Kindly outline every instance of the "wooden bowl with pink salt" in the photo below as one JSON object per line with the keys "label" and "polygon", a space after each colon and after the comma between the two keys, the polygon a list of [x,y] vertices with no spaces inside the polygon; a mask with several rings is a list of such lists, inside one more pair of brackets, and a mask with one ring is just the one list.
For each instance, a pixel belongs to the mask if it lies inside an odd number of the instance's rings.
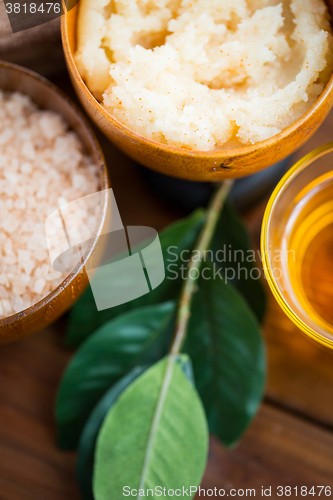
{"label": "wooden bowl with pink salt", "polygon": [[52,267],[45,232],[45,223],[48,216],[60,207],[73,201],[109,188],[109,181],[103,154],[91,128],[81,113],[62,92],[44,78],[24,68],[5,62],[0,62],[0,278],[0,343],[4,343],[32,333],[48,325],[70,308],[83,292],[89,283],[85,268],[89,259],[96,258],[96,248],[99,237],[105,229],[108,205],[107,195],[97,211],[93,235],[83,253],[69,270],[60,272]]}

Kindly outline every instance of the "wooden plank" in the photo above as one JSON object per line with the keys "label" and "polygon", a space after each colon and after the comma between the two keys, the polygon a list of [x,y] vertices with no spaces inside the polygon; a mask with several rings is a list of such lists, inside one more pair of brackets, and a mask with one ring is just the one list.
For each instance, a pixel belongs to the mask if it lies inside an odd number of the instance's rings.
{"label": "wooden plank", "polygon": [[333,369],[333,350],[324,347],[316,343],[304,335],[284,314],[274,299],[270,296],[270,304],[265,326],[265,332],[268,348],[269,372],[267,394],[270,399],[289,409],[296,411],[333,428]]}
{"label": "wooden plank", "polygon": [[49,330],[0,349],[0,499],[33,499],[61,500],[66,498],[75,500],[79,497],[74,475],[75,454],[62,452],[55,446],[54,405],[55,394],[61,373],[69,360],[70,354],[61,344],[59,335],[55,332],[63,327],[63,322],[58,322],[56,326]]}
{"label": "wooden plank", "polygon": [[[63,347],[59,333],[63,328],[63,322],[58,322],[54,327],[25,339],[3,347],[0,351],[0,500],[29,500],[33,499],[50,500],[74,500],[79,498],[74,473],[75,454],[58,451],[55,441],[53,405],[56,389],[62,372],[70,357],[70,352]],[[204,488],[257,488],[282,485],[297,486],[332,485],[333,451],[333,434],[265,404],[239,447],[232,451],[226,451],[212,438],[208,467],[202,484]]]}
{"label": "wooden plank", "polygon": [[[223,450],[215,438],[211,440],[210,457],[202,487],[207,488],[223,488],[227,490],[233,489],[256,489],[257,496],[261,496],[261,487],[272,487],[272,499],[278,498],[276,492],[278,486],[306,487],[319,486],[333,486],[332,474],[333,458],[333,437],[332,433],[320,429],[273,407],[266,404],[262,408],[257,418],[238,448],[232,451]],[[294,493],[290,498],[296,498]]]}

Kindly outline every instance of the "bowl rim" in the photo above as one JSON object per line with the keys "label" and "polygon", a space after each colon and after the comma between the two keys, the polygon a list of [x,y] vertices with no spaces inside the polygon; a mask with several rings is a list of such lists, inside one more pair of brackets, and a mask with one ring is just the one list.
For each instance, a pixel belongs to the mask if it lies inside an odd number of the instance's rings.
{"label": "bowl rim", "polygon": [[[78,70],[69,42],[67,24],[67,20],[68,12],[65,0],[62,0],[64,13],[61,17],[61,34],[64,50],[68,57],[70,65],[76,81],[79,85],[82,91],[87,94],[89,99],[100,113],[119,130],[127,135],[131,138],[147,145],[177,155],[201,158],[218,159],[227,157],[231,160],[237,158],[241,155],[246,156],[254,155],[263,149],[267,149],[271,146],[284,140],[295,133],[299,129],[306,125],[307,122],[310,118],[324,102],[326,98],[333,90],[333,73],[322,92],[308,110],[292,124],[279,133],[264,141],[261,141],[251,145],[245,145],[241,147],[232,149],[225,149],[210,151],[198,150],[194,150],[171,146],[148,138],[138,133],[121,123],[109,113],[104,108],[93,95],[85,83]],[[70,10],[79,9],[79,1]]]}
{"label": "bowl rim", "polygon": [[299,329],[312,339],[327,347],[333,348],[333,340],[317,332],[304,321],[300,318],[285,298],[276,281],[269,256],[269,237],[270,227],[274,210],[279,202],[282,195],[290,185],[293,180],[303,171],[315,161],[327,154],[333,152],[333,141],[315,149],[300,159],[289,169],[276,186],[267,204],[263,218],[261,231],[260,244],[263,268],[269,286],[276,300],[285,313],[293,323],[297,325]]}
{"label": "bowl rim", "polygon": [[[19,73],[22,73],[29,78],[36,80],[47,87],[61,98],[74,112],[76,116],[89,135],[96,157],[98,170],[100,174],[101,191],[105,190],[109,188],[110,183],[103,152],[92,128],[87,119],[75,103],[60,89],[46,78],[31,70],[10,62],[0,60],[0,69],[10,69]],[[106,215],[106,211],[107,197],[102,211],[102,215],[95,232],[94,236],[85,253],[75,267],[64,279],[60,284],[40,300],[27,308],[4,318],[0,319],[0,330],[13,324],[31,315],[49,304],[66,288],[71,285],[83,269],[94,249],[102,230]]]}

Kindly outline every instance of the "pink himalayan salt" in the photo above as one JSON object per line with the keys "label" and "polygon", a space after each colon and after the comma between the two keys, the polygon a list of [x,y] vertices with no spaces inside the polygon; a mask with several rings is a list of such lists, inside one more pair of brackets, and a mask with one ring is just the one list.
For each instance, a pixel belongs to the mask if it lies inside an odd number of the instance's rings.
{"label": "pink himalayan salt", "polygon": [[20,93],[5,93],[0,90],[0,286],[0,318],[9,316],[32,305],[44,297],[63,281],[65,274],[55,271],[51,264],[46,242],[45,229],[45,222],[48,216],[60,206],[97,191],[99,187],[98,172],[90,157],[83,153],[82,146],[76,134],[68,130],[68,126],[60,115],[51,111],[39,110],[28,97]]}

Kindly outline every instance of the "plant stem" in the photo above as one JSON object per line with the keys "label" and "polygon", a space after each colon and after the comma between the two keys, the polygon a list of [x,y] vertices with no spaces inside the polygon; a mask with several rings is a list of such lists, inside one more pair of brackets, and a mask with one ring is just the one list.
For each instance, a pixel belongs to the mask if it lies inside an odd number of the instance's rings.
{"label": "plant stem", "polygon": [[[200,258],[190,260],[188,267],[188,276],[184,283],[181,294],[177,313],[175,333],[167,363],[162,385],[151,427],[145,455],[138,493],[136,500],[143,499],[140,493],[144,488],[146,478],[151,456],[154,441],[163,410],[164,405],[172,378],[174,364],[176,359],[176,355],[180,353],[182,347],[185,339],[188,322],[190,315],[190,308],[193,295],[200,272],[201,265],[204,258],[204,253],[209,247],[215,231],[219,216],[233,184],[233,181],[227,180],[219,186],[211,201],[206,213],[206,221],[199,236],[196,247],[196,251],[200,253]],[[196,276],[192,278],[191,274],[192,270],[197,270]]]}
{"label": "plant stem", "polygon": [[[233,180],[227,180],[220,184],[212,198],[207,210],[206,221],[199,236],[196,247],[196,260],[192,257],[188,265],[188,274],[182,289],[177,313],[175,333],[170,352],[170,354],[175,355],[179,354],[185,340],[188,322],[190,317],[190,308],[195,287],[199,277],[201,266],[205,256],[205,251],[208,250],[215,231],[220,214],[234,182]],[[200,256],[198,259],[198,252]]]}

